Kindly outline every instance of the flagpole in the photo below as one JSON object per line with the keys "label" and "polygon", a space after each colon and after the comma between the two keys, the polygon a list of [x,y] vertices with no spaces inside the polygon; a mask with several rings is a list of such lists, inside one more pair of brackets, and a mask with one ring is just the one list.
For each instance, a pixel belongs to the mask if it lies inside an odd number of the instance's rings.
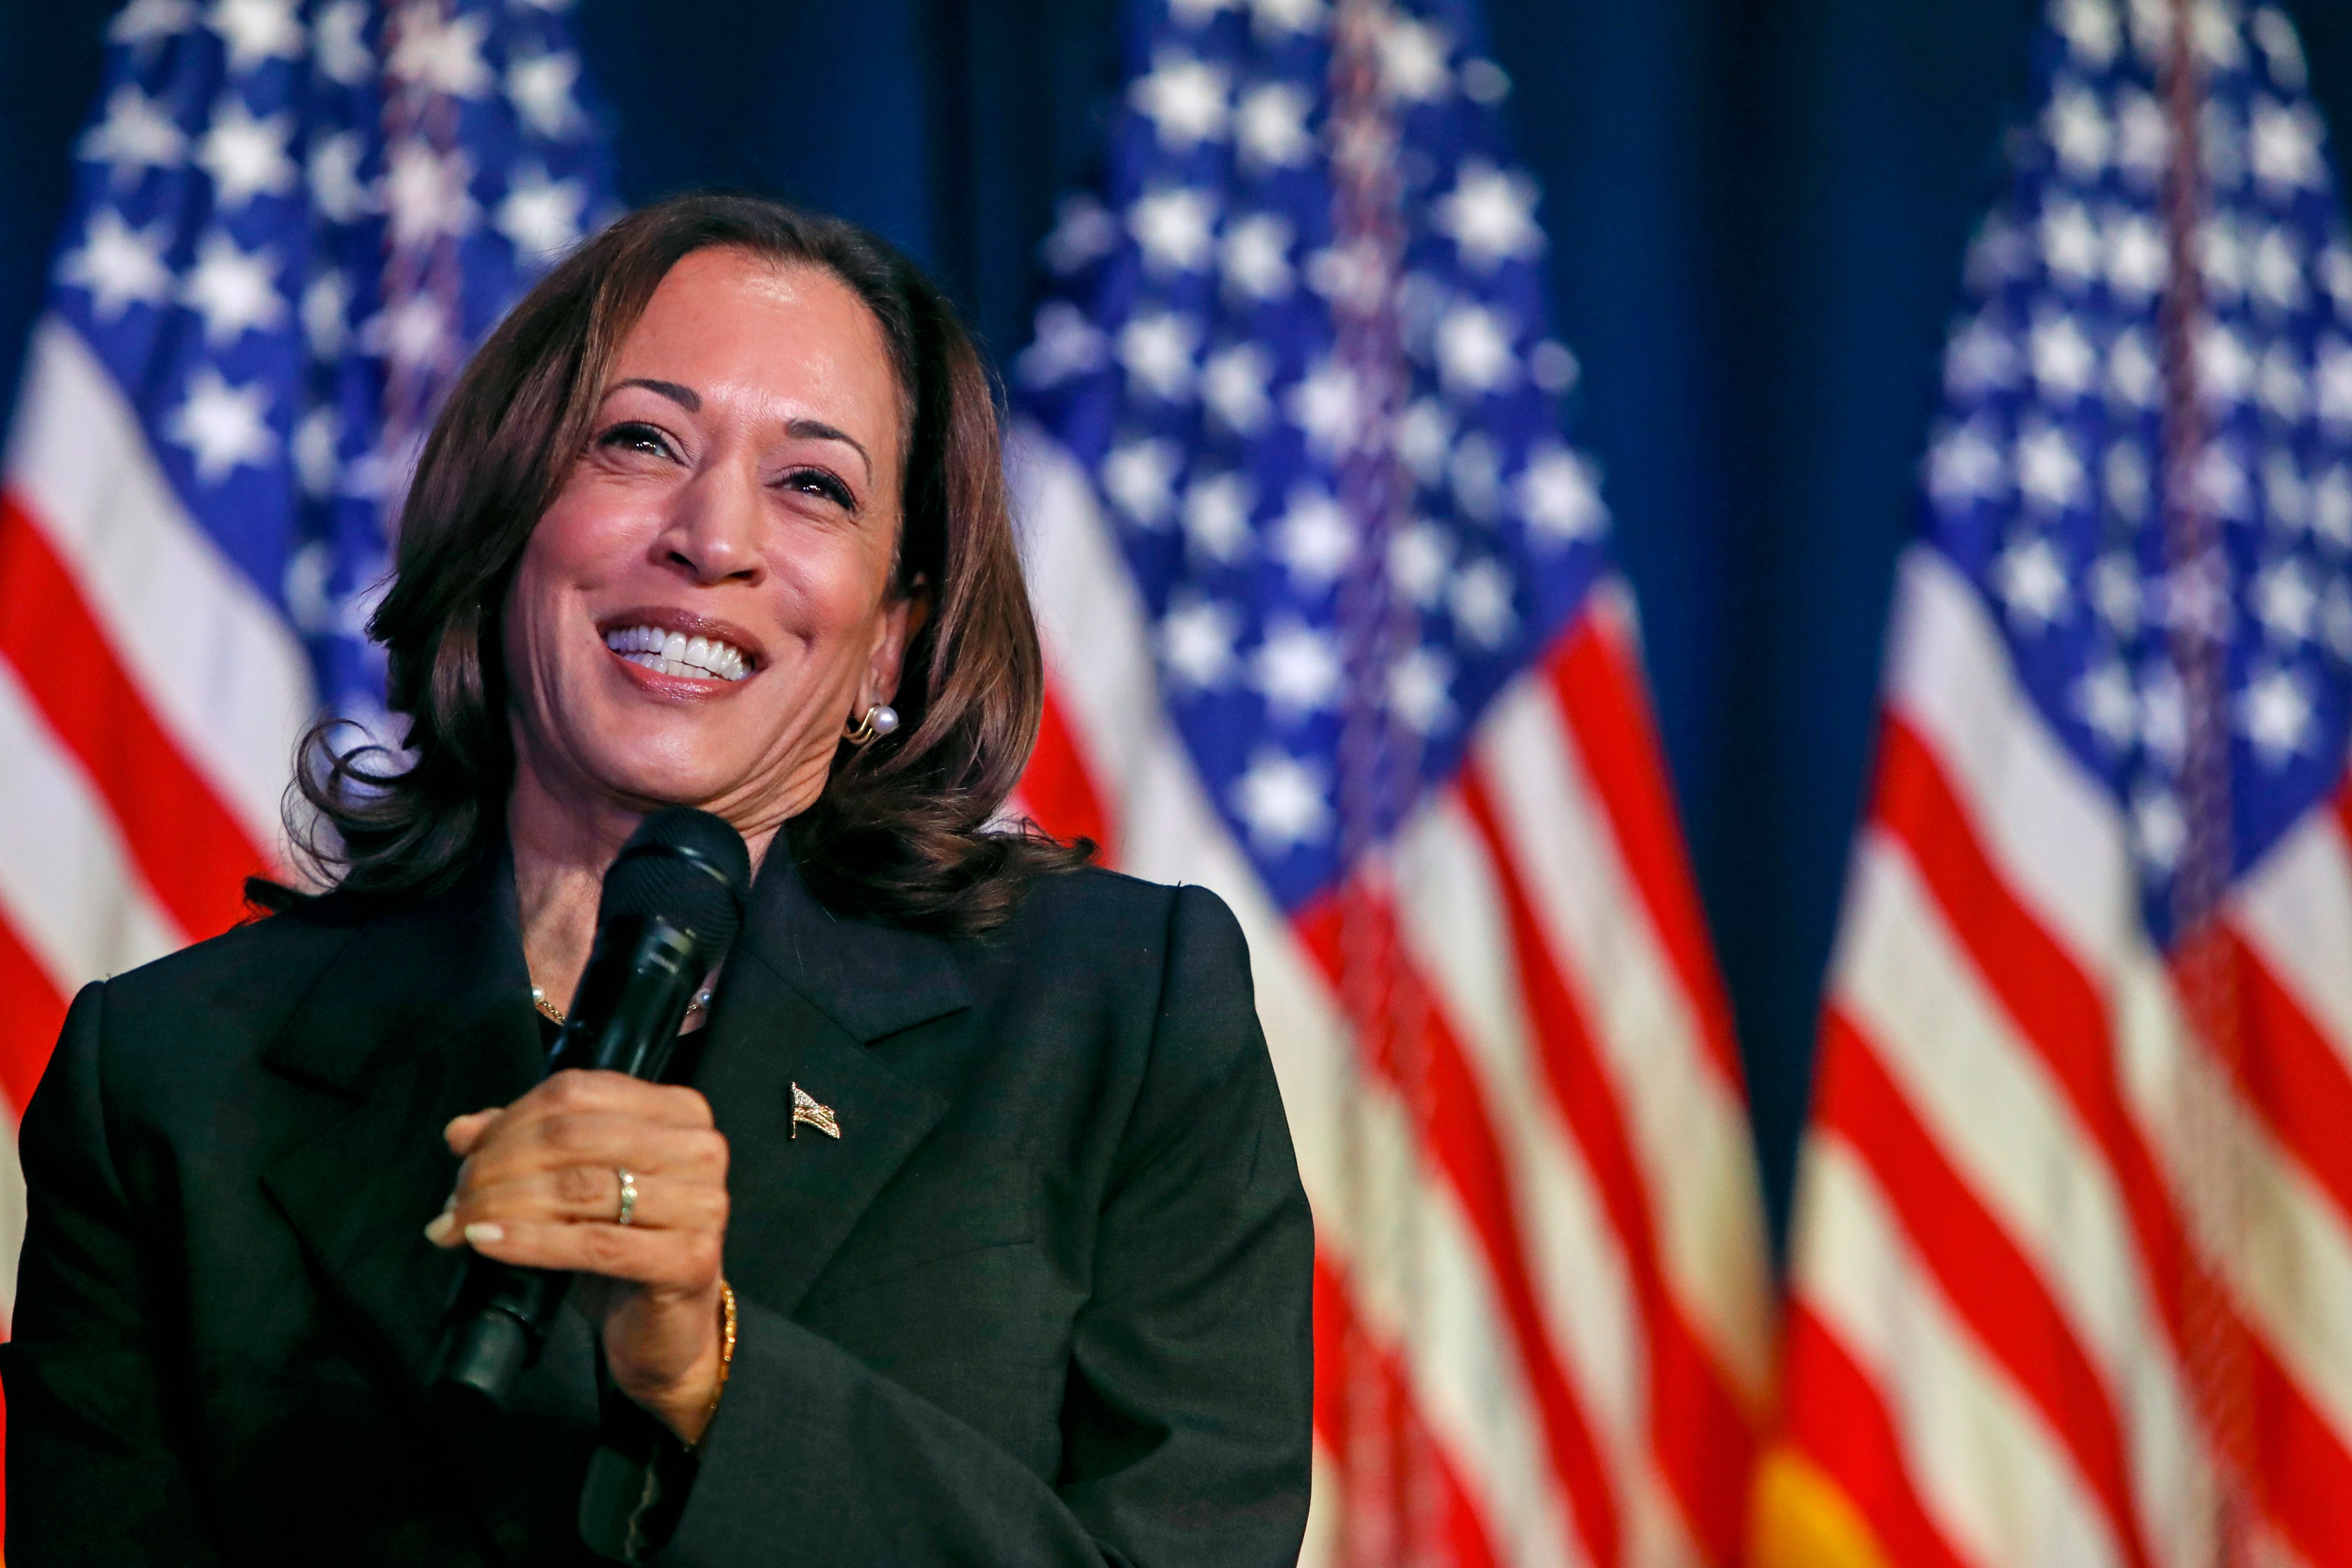
{"label": "flagpole", "polygon": [[[2220,1568],[2246,1568],[2256,1508],[2250,1492],[2255,1466],[2248,1345],[2216,1279],[2222,1250],[2242,1244],[2245,1216],[2232,1086],[2242,1082],[2243,1045],[2234,950],[2221,921],[2234,867],[2228,663],[2234,591],[2219,520],[2201,480],[2213,431],[2199,375],[2198,344],[2210,320],[2203,292],[2200,241],[2209,205],[2200,135],[2206,96],[2196,38],[2196,0],[2172,0],[2162,92],[2170,129],[2170,153],[2161,199],[2170,261],[2161,312],[2163,524],[2167,573],[2162,606],[2172,660],[2181,684],[2186,724],[2181,778],[2187,836],[2170,900],[2185,1029],[2174,1078],[2187,1183],[2193,1195],[2184,1262],[2189,1373],[2210,1432],[2215,1481],[2211,1561]],[[2219,1083],[2191,1067],[2201,1038]]]}

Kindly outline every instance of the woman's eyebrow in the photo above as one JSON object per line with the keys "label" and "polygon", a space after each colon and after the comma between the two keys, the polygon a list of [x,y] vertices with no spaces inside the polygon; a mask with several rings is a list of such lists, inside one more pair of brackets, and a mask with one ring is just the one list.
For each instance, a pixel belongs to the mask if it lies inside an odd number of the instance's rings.
{"label": "woman's eyebrow", "polygon": [[796,438],[830,440],[844,443],[856,451],[866,466],[869,481],[873,473],[873,464],[870,455],[863,444],[844,431],[817,420],[806,418],[796,418],[788,422],[785,428],[787,434]]}
{"label": "woman's eyebrow", "polygon": [[676,402],[689,412],[699,412],[702,398],[693,389],[677,384],[652,378],[635,377],[615,383],[611,390],[632,386],[646,388]]}

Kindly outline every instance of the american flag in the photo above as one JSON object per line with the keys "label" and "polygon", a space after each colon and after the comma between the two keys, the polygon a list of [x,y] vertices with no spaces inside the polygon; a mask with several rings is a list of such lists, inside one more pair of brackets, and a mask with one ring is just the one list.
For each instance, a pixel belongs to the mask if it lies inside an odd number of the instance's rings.
{"label": "american flag", "polygon": [[1496,110],[1510,89],[1464,0],[1137,0],[1125,12],[1127,73],[1100,192],[1070,196],[1044,250],[1054,285],[1016,361],[1013,474],[1051,674],[1047,723],[1021,801],[1048,828],[1096,837],[1121,868],[1219,890],[1249,931],[1260,1005],[1317,1220],[1318,1474],[1312,1563],[1727,1564],[1737,1554],[1770,1349],[1768,1270],[1740,1071],[1646,707],[1627,591],[1608,567],[1597,468],[1559,434],[1577,362],[1547,331],[1535,186],[1509,159]]}
{"label": "american flag", "polygon": [[1769,1564],[2314,1564],[2352,1562],[2352,261],[2294,26],[2275,5],[2056,0],[2035,40],[2033,115],[2011,142],[2009,184],[1970,257],[1968,301],[1944,354],[1945,404],[1924,465],[1924,529],[1901,565],[1874,810],[1857,849],[1829,999],[1792,1252],[1785,1435],[1763,1473],[1759,1562]]}
{"label": "american flag", "polygon": [[[474,342],[608,204],[604,149],[577,91],[580,66],[557,0],[134,0],[112,20],[100,102],[79,144],[76,185],[45,315],[35,328],[0,490],[0,1089],[12,1130],[79,986],[223,930],[241,916],[242,877],[285,864],[279,811],[298,734],[323,709],[383,733],[381,653],[362,634],[387,566],[387,520],[437,396]],[[0,1196],[0,1314],[11,1294],[23,1206],[11,1139]]]}

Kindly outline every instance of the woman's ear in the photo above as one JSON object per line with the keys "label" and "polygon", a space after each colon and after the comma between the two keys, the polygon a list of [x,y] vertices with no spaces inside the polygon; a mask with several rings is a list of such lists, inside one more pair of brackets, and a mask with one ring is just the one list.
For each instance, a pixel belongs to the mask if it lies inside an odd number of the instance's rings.
{"label": "woman's ear", "polygon": [[920,633],[931,612],[933,598],[928,580],[919,574],[904,594],[896,595],[883,606],[884,624],[870,659],[860,707],[893,701],[900,680],[906,650]]}

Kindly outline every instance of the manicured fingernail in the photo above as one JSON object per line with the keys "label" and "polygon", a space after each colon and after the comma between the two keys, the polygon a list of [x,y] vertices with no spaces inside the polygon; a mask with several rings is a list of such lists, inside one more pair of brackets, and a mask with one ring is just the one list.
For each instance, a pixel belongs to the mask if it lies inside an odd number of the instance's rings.
{"label": "manicured fingernail", "polygon": [[457,1227],[457,1223],[452,1213],[446,1209],[423,1227],[425,1237],[436,1246],[444,1246],[448,1244]]}
{"label": "manicured fingernail", "polygon": [[468,1244],[477,1246],[498,1243],[505,1238],[505,1233],[502,1226],[494,1223],[485,1223],[478,1222],[465,1226],[463,1236]]}
{"label": "manicured fingernail", "polygon": [[458,1200],[454,1191],[445,1199],[444,1213],[448,1213],[455,1210]]}

